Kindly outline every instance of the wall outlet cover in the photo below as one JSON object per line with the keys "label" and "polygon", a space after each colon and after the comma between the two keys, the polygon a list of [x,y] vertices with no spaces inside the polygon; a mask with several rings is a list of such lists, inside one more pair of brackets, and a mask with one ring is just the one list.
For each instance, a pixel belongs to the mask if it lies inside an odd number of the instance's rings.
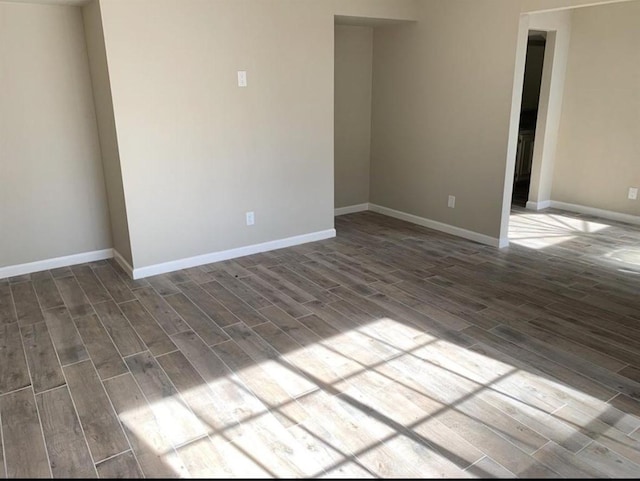
{"label": "wall outlet cover", "polygon": [[245,71],[239,71],[237,72],[238,82],[238,86],[241,87],[247,87],[247,72]]}

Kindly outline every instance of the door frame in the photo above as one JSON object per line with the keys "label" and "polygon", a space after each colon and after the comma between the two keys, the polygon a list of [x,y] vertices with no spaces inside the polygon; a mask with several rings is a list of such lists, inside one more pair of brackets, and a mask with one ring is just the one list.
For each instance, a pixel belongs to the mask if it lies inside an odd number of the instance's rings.
{"label": "door frame", "polygon": [[508,246],[508,236],[518,135],[528,38],[529,30],[544,31],[547,35],[543,66],[532,166],[529,195],[527,208],[535,211],[551,206],[551,190],[553,178],[553,172],[563,97],[570,36],[571,14],[570,9],[562,11],[521,15],[520,19],[516,51],[516,57],[506,166],[499,243],[500,248]]}

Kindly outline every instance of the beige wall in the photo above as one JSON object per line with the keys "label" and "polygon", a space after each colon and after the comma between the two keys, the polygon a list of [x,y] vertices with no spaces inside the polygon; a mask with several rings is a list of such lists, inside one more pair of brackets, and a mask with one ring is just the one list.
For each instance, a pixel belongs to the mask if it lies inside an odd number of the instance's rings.
{"label": "beige wall", "polygon": [[80,9],[71,7],[0,3],[0,267],[20,264],[103,249],[111,247],[107,207],[82,21]]}
{"label": "beige wall", "polygon": [[133,266],[126,209],[118,146],[117,134],[113,112],[110,83],[99,2],[95,0],[82,8],[86,43],[89,56],[89,63],[91,74],[93,96],[96,113],[105,181],[110,215],[110,223],[114,248],[129,264]]}
{"label": "beige wall", "polygon": [[[102,1],[103,22],[134,263],[136,268],[333,228],[333,17],[321,2],[231,0],[214,2],[139,0],[141,1]],[[247,70],[248,88],[237,87],[237,70]],[[245,226],[245,212],[255,211],[255,226]]]}
{"label": "beige wall", "polygon": [[329,11],[331,15],[344,16],[372,19],[399,20],[401,21],[418,19],[420,4],[426,0],[304,0],[307,2],[315,2],[322,3]]}
{"label": "beige wall", "polygon": [[334,98],[335,118],[334,128],[335,136],[334,154],[335,162],[335,207],[337,208],[369,202],[369,179],[371,128],[371,104],[373,27],[335,25],[335,94]]}
{"label": "beige wall", "polygon": [[[102,13],[94,5],[84,8],[109,197],[115,247],[137,267],[327,229],[333,227],[334,15],[373,19],[421,20],[416,24],[379,27],[374,37],[373,135],[371,185],[373,202],[496,238],[500,230],[500,208],[507,195],[501,195],[514,149],[510,131],[511,99],[519,88],[513,83],[520,12],[589,3],[581,0],[488,0],[483,2],[427,0],[212,0],[101,0]],[[2,122],[2,219],[3,233],[0,266],[111,246],[80,9],[52,6],[2,4],[2,61],[18,73],[2,78]],[[236,70],[248,70],[249,88],[236,87]],[[256,211],[256,226],[244,226],[244,212]],[[448,194],[457,196],[456,209],[445,208]]]}
{"label": "beige wall", "polygon": [[[399,18],[411,13],[414,1],[343,2],[349,7],[338,11],[335,2],[283,0],[223,0],[212,2],[193,0],[143,0],[137,1],[101,0],[101,10],[134,266],[138,268],[219,251],[333,229],[334,190],[333,146],[334,14],[374,16],[395,11]],[[248,71],[248,88],[239,88],[235,80],[238,69]],[[255,226],[245,226],[245,212],[255,211]]]}
{"label": "beige wall", "polygon": [[528,15],[528,25],[530,29],[547,31],[547,38],[541,85],[539,107],[536,129],[536,135],[533,156],[529,198],[527,206],[533,208],[541,208],[548,204],[550,199],[557,152],[558,135],[565,89],[566,68],[569,55],[569,48],[571,36],[571,10]]}
{"label": "beige wall", "polygon": [[[373,101],[371,185],[371,201],[376,204],[485,235],[495,239],[499,237],[507,155],[520,5],[510,0],[479,2],[454,1],[421,3],[421,19],[415,24],[375,28],[374,36]],[[447,208],[448,195],[456,195],[456,209]]]}
{"label": "beige wall", "polygon": [[580,9],[572,12],[572,36],[570,45],[564,99],[551,197],[553,200],[634,215],[640,215],[640,201],[627,200],[628,187],[640,187],[640,61],[640,2],[634,2]]}

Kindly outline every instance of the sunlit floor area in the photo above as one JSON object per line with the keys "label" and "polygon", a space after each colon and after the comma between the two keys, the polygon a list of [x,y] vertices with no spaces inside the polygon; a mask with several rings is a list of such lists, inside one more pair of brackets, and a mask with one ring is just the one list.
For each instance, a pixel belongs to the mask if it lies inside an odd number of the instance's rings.
{"label": "sunlit floor area", "polygon": [[636,271],[640,276],[640,227],[632,225],[599,218],[590,215],[573,213],[554,209],[547,209],[540,211],[532,211],[514,206],[510,220],[509,239],[511,244],[532,249],[546,249],[546,254],[572,261],[577,260],[583,263],[593,264],[613,268],[618,267],[620,271]]}
{"label": "sunlit floor area", "polygon": [[104,261],[0,280],[0,477],[29,477],[637,477],[640,472],[640,228],[556,211],[533,212],[515,209],[511,221],[511,246],[502,251],[369,212],[336,217],[337,238],[133,281],[113,262]]}

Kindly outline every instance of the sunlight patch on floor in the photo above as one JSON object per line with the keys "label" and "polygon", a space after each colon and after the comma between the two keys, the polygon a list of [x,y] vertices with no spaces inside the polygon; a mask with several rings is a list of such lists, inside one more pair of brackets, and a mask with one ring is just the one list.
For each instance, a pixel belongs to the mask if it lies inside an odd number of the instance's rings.
{"label": "sunlight patch on floor", "polygon": [[622,249],[617,249],[605,255],[607,257],[624,264],[630,264],[634,266],[640,266],[640,249],[626,248]]}
{"label": "sunlight patch on floor", "polygon": [[535,212],[536,213],[520,213],[511,215],[509,229],[509,242],[533,249],[542,249],[572,240],[581,235],[595,233],[611,226],[602,223],[575,218],[559,214],[547,214]]}
{"label": "sunlight patch on floor", "polygon": [[[520,361],[506,362],[504,355],[482,342],[469,347],[446,340],[436,334],[406,323],[383,317],[286,353],[249,365],[229,375],[218,377],[120,414],[138,457],[141,451],[150,452],[181,477],[244,476],[303,477],[371,473],[383,477],[464,477],[472,474],[469,470],[486,455],[465,438],[465,429],[476,430],[480,422],[523,451],[519,460],[501,459],[506,468],[517,466],[522,473],[540,466],[529,456],[548,442],[542,433],[561,446],[565,441],[581,449],[592,440],[577,433],[592,423],[616,415],[604,401],[522,365]],[[290,396],[283,396],[265,387],[276,381],[289,388]],[[490,476],[476,466],[473,475]],[[612,434],[605,430],[600,435],[604,443]],[[568,407],[569,400],[580,409]],[[303,411],[290,410],[299,405]],[[303,414],[299,419],[289,413]]]}

